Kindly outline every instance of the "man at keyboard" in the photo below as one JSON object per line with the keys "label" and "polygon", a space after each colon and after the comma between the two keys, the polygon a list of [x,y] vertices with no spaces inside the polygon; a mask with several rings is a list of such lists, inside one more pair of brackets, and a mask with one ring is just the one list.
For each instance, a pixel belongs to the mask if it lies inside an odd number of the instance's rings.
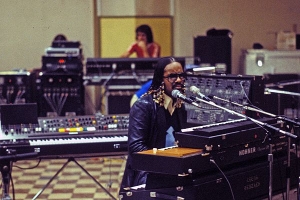
{"label": "man at keyboard", "polygon": [[[120,192],[125,188],[139,185],[146,184],[147,172],[136,171],[131,168],[132,158],[133,153],[155,148],[163,148],[173,146],[175,146],[175,142],[174,133],[181,130],[186,122],[187,117],[182,100],[172,97],[172,91],[177,90],[184,94],[184,86],[186,75],[181,64],[172,57],[166,57],[159,59],[155,69],[152,83],[148,91],[137,100],[133,105],[130,111],[129,117],[128,140],[129,152]],[[145,163],[146,165],[151,163]]]}

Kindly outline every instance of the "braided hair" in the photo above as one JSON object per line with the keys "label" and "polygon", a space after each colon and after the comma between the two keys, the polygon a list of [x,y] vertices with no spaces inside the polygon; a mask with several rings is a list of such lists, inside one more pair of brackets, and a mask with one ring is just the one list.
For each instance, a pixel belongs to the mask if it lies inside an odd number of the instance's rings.
{"label": "braided hair", "polygon": [[[165,105],[164,104],[164,85],[163,81],[164,75],[164,71],[166,66],[173,62],[179,62],[173,57],[164,57],[159,59],[156,65],[154,72],[152,83],[149,89],[143,96],[147,94],[152,94],[153,96],[153,100],[161,106]],[[181,103],[178,105],[181,106]]]}

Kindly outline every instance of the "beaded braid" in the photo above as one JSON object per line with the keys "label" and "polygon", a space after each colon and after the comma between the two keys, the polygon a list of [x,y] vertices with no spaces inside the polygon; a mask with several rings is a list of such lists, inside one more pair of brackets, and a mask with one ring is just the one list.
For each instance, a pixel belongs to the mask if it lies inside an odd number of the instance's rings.
{"label": "beaded braid", "polygon": [[[153,96],[153,101],[158,104],[160,105],[158,106],[164,106],[164,84],[163,81],[159,88],[155,90],[156,89],[151,89],[151,87],[147,92],[142,95],[142,97],[148,94],[152,94]],[[185,102],[180,99],[177,99],[177,101],[176,108],[180,108],[183,103]],[[185,93],[185,87],[183,93],[184,95]]]}
{"label": "beaded braid", "polygon": [[[173,62],[178,62],[172,57],[164,57],[160,59],[159,59],[156,66],[154,71],[153,80],[151,85],[148,91],[144,94],[142,96],[149,94],[153,96],[153,101],[161,106],[164,106],[164,92],[165,94],[164,87],[163,76],[165,67],[169,64]],[[176,106],[176,108],[180,108],[183,102],[181,99],[177,99]],[[183,90],[183,94],[185,94],[185,90]]]}

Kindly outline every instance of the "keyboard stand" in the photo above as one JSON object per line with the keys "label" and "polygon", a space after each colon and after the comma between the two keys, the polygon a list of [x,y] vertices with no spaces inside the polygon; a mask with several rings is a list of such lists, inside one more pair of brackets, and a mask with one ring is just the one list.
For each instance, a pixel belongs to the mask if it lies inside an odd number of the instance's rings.
{"label": "keyboard stand", "polygon": [[49,185],[58,175],[68,164],[69,163],[72,161],[80,167],[92,180],[108,194],[113,200],[117,200],[114,196],[97,181],[86,169],[76,161],[74,157],[70,157],[67,162],[63,164],[63,165],[56,173],[47,183],[32,199],[33,200],[35,200]]}

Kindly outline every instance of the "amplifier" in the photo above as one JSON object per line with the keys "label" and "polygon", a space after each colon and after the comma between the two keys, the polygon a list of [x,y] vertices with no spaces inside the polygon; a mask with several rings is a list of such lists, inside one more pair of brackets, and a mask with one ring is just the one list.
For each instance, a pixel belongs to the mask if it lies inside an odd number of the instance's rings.
{"label": "amplifier", "polygon": [[77,73],[82,72],[83,68],[83,66],[81,58],[77,56],[76,57],[74,56],[42,56],[42,71],[47,72],[60,72],[58,71],[67,72],[73,72]]}
{"label": "amplifier", "polygon": [[39,112],[39,117],[53,116],[77,115],[84,115],[84,91],[82,73],[75,74],[63,73],[41,73],[36,79],[37,96],[37,100]]}
{"label": "amplifier", "polygon": [[[29,124],[33,125],[38,123],[37,110],[37,104],[35,103],[25,103],[23,104],[10,104],[0,105],[1,118],[1,128],[2,132],[4,130],[11,125],[21,125]],[[10,130],[12,129],[7,129]]]}
{"label": "amplifier", "polygon": [[[229,170],[223,172],[228,180],[228,183],[224,176],[219,172],[203,174],[201,176],[195,177],[186,176],[186,177],[162,175],[160,174],[148,174],[146,188],[142,189],[133,189],[122,191],[120,193],[120,200],[133,200],[138,199],[149,200],[156,199],[160,200],[173,199],[177,199],[200,200],[222,200],[226,199],[247,200],[260,200],[267,197],[269,192],[269,166],[267,160],[262,160],[260,161],[241,165]],[[290,182],[291,188],[295,188],[297,184],[298,171],[297,170],[297,158],[293,153],[291,156],[290,174],[285,171],[288,169],[286,157],[281,157],[274,159],[273,168],[273,182],[272,184],[273,194],[277,194],[286,190],[287,179],[290,175]]]}
{"label": "amplifier", "polygon": [[82,49],[78,48],[57,48],[49,47],[45,49],[45,55],[48,56],[53,56],[51,57],[60,56],[77,57],[81,57],[82,51]]}
{"label": "amplifier", "polygon": [[286,111],[290,109],[294,112],[294,116],[289,117],[295,119],[300,117],[300,112],[299,108],[300,104],[300,99],[298,95],[298,97],[293,95],[286,95],[292,93],[296,93],[300,94],[300,84],[296,84],[300,79],[300,75],[298,74],[264,74],[264,82],[267,88],[268,85],[270,89],[274,89],[280,91],[286,92],[286,94],[281,94],[269,92],[266,91],[264,96],[265,102],[265,111],[268,112],[272,113],[276,115],[287,115]]}
{"label": "amplifier", "polygon": [[24,103],[28,103],[33,102],[32,93],[31,79],[31,75],[30,72],[9,71],[5,71],[0,73],[0,104],[5,104]]}
{"label": "amplifier", "polygon": [[211,66],[216,66],[221,64],[226,66],[226,73],[229,74],[231,73],[231,52],[232,48],[231,45],[231,37],[225,36],[198,36],[194,38],[194,56],[199,56],[201,59],[201,63],[204,64],[208,64]]}
{"label": "amplifier", "polygon": [[132,97],[138,89],[139,88],[135,88],[134,90],[134,86],[130,87],[126,89],[126,86],[124,86],[123,89],[111,89],[107,91],[105,96],[104,98],[105,112],[105,113],[110,114],[129,114],[130,110],[130,102]]}
{"label": "amplifier", "polygon": [[51,46],[54,48],[79,48],[81,46],[81,42],[79,41],[69,41],[59,40],[55,40],[53,41]]}

